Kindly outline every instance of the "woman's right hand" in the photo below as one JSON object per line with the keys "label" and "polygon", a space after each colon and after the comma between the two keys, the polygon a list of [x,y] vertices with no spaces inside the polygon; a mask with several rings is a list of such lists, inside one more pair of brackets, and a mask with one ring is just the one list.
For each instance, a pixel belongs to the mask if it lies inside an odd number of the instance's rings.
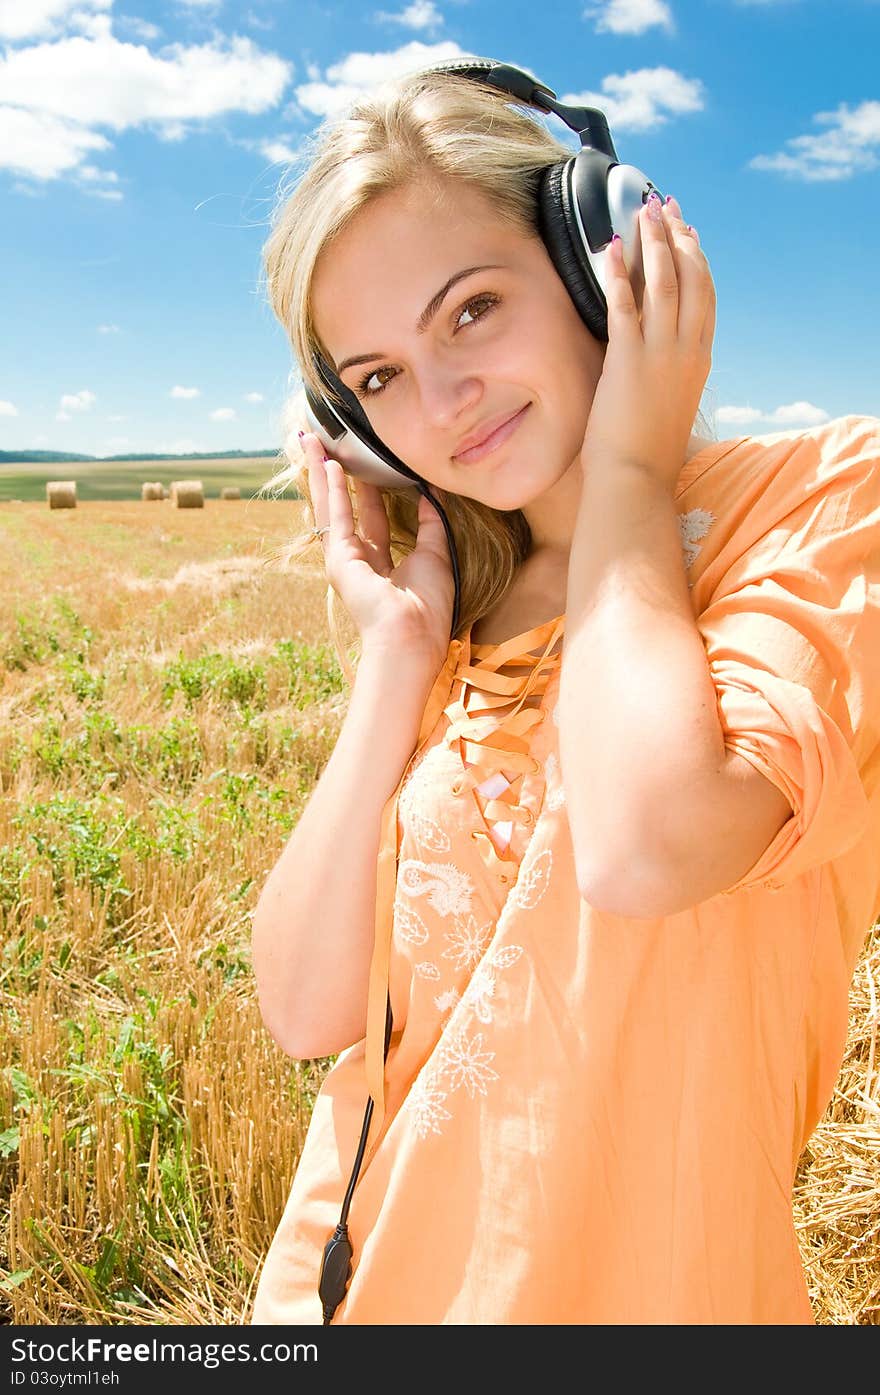
{"label": "woman's right hand", "polygon": [[354,476],[360,532],[356,532],[344,468],[333,458],[325,460],[322,444],[313,432],[302,437],[316,528],[329,523],[329,531],[322,536],[327,577],[359,629],[363,652],[381,650],[391,657],[423,660],[429,674],[436,674],[447,657],[454,599],[454,581],[445,530],[438,512],[422,494],[419,498],[417,538],[413,549],[396,568],[391,557],[389,524],[380,489]]}

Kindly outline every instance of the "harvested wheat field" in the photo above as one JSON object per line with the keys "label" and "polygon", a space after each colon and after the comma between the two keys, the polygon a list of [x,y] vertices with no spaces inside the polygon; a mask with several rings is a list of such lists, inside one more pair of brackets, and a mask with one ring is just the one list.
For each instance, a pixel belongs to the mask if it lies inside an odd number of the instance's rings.
{"label": "harvested wheat field", "polygon": [[[0,507],[0,675],[0,918],[3,930],[0,1161],[5,1226],[0,1287],[5,1320],[18,1324],[237,1324],[248,1320],[257,1271],[280,1217],[317,1087],[330,1061],[293,1062],[272,1042],[259,1017],[249,955],[250,919],[258,894],[333,748],[349,695],[328,638],[323,577],[304,566],[271,567],[272,552],[299,529],[301,502],[233,499],[200,510],[82,500],[75,509],[49,510],[44,500]],[[799,1241],[817,1323],[866,1326],[880,1321],[880,1052],[877,1048],[880,931],[869,937],[852,987],[850,1038],[834,1098],[800,1163],[794,1202]]]}

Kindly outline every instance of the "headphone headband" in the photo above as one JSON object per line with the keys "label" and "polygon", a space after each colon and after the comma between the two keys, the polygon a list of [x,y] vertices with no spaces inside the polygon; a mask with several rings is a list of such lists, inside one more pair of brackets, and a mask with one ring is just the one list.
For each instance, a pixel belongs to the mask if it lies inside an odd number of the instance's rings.
{"label": "headphone headband", "polygon": [[594,107],[575,107],[558,102],[555,91],[524,70],[512,65],[486,59],[462,59],[434,65],[421,71],[425,73],[446,73],[463,76],[496,88],[523,103],[557,116],[580,137],[582,147],[590,148],[606,154],[616,162],[618,158],[604,113]]}

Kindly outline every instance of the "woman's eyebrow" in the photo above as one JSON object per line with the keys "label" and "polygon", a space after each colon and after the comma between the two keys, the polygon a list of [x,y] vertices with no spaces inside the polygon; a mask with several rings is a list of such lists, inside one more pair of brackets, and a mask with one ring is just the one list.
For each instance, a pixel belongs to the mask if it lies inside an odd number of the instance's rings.
{"label": "woman's eyebrow", "polygon": [[[421,334],[426,331],[448,293],[459,281],[472,274],[491,269],[500,269],[500,264],[484,264],[463,269],[453,274],[431,299],[418,318],[416,325],[416,332]],[[336,372],[339,376],[348,367],[355,366],[386,357],[385,352],[371,352],[344,359],[336,368]]]}

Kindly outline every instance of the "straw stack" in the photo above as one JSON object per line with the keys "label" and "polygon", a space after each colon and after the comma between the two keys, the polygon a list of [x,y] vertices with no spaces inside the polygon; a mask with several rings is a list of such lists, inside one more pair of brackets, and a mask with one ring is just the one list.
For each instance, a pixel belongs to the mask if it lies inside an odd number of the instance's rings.
{"label": "straw stack", "polygon": [[177,508],[204,508],[204,496],[202,480],[180,480],[172,482],[171,489],[171,502]]}
{"label": "straw stack", "polygon": [[239,487],[222,487],[220,495],[220,499],[240,499],[240,491]]}
{"label": "straw stack", "polygon": [[141,497],[142,501],[162,500],[164,496],[162,484],[159,482],[142,482]]}
{"label": "straw stack", "polygon": [[46,484],[47,498],[50,509],[65,508],[75,508],[77,504],[76,489],[76,481],[51,481]]}

